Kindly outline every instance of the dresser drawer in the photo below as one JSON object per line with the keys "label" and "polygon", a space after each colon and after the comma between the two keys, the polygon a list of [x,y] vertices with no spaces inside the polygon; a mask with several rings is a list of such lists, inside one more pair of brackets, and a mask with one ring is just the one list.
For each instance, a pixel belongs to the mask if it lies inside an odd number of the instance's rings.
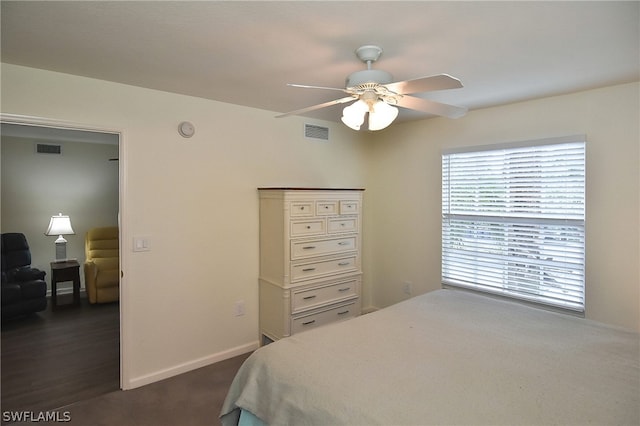
{"label": "dresser drawer", "polygon": [[292,202],[290,206],[290,217],[305,217],[314,216],[314,201],[300,201],[298,202]]}
{"label": "dresser drawer", "polygon": [[356,232],[358,229],[358,222],[357,217],[340,217],[336,218],[328,218],[328,233]]}
{"label": "dresser drawer", "polygon": [[313,314],[293,319],[291,333],[293,334],[315,328],[322,325],[355,317],[357,314],[355,306],[355,302]]}
{"label": "dresser drawer", "polygon": [[291,221],[291,236],[296,237],[316,235],[322,235],[326,233],[326,223],[324,219],[315,219],[317,220],[295,221]]}
{"label": "dresser drawer", "polygon": [[338,201],[318,201],[316,204],[316,215],[334,215],[338,213]]}
{"label": "dresser drawer", "polygon": [[300,291],[293,291],[291,296],[292,304],[292,313],[296,313],[319,306],[337,302],[351,298],[355,298],[358,294],[357,282],[356,279],[324,286]]}
{"label": "dresser drawer", "polygon": [[328,275],[358,271],[356,263],[356,255],[337,259],[320,261],[301,264],[292,264],[291,269],[291,282],[321,277]]}
{"label": "dresser drawer", "polygon": [[339,204],[339,210],[340,214],[355,214],[359,212],[359,207],[360,203],[358,201],[352,200],[350,201],[346,200],[342,200]]}
{"label": "dresser drawer", "polygon": [[291,259],[293,260],[311,257],[342,253],[355,250],[357,245],[356,242],[356,236],[349,236],[349,237],[330,239],[326,240],[306,241],[291,241]]}

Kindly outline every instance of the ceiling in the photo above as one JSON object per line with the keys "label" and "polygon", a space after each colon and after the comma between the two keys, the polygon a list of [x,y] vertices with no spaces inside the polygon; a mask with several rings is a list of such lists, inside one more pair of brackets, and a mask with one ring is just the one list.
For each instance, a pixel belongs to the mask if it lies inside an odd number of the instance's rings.
{"label": "ceiling", "polygon": [[[445,72],[462,80],[464,88],[418,95],[426,98],[474,109],[640,80],[640,2],[549,2],[363,1],[258,1],[254,2],[236,1],[1,1],[1,62],[50,70],[194,96],[282,113],[344,97],[344,93],[326,90],[287,87],[291,83],[343,88],[346,75],[365,68],[353,51],[363,44],[377,44],[385,50],[373,67],[392,73],[396,82]],[[339,121],[343,104],[307,113],[312,118]],[[430,118],[402,108],[399,120]]]}

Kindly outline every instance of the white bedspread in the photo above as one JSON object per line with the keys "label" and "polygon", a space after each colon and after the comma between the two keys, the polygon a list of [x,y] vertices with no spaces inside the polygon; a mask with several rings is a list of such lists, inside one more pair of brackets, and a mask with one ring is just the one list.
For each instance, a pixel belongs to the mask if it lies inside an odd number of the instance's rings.
{"label": "white bedspread", "polygon": [[455,290],[439,290],[354,319],[292,336],[259,349],[247,359],[232,384],[221,414],[223,425],[235,424],[241,407],[271,425],[476,425],[481,424],[640,425],[640,341],[637,333],[578,318]]}

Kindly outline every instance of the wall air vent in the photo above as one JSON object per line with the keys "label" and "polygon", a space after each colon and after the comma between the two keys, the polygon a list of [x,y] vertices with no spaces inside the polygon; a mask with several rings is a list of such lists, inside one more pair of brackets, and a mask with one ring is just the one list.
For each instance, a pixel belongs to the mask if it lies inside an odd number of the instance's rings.
{"label": "wall air vent", "polygon": [[61,145],[49,144],[37,143],[36,146],[36,153],[43,154],[61,154]]}
{"label": "wall air vent", "polygon": [[316,125],[309,124],[305,124],[305,138],[309,138],[314,139],[328,141],[329,139],[329,128]]}

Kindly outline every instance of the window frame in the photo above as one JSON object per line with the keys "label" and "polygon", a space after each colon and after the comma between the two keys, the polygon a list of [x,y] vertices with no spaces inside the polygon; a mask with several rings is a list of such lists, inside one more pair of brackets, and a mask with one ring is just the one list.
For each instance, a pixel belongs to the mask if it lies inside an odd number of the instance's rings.
{"label": "window frame", "polygon": [[[441,188],[442,192],[441,249],[441,285],[462,288],[524,301],[582,314],[585,310],[586,206],[586,135],[574,135],[565,137],[450,149],[442,151]],[[519,172],[508,174],[522,165],[513,166],[507,159],[500,169],[500,155],[506,158],[519,155],[533,159],[525,164],[536,166],[531,173],[537,177],[527,184],[523,194],[500,187],[501,191],[486,184],[486,177],[493,172],[501,184],[515,183]],[[575,182],[551,176],[548,159],[535,156],[538,150],[551,153],[549,158],[567,165],[567,170],[562,172],[576,178]],[[472,164],[485,155],[496,159],[491,172],[476,164],[460,174],[465,165],[456,165],[457,171],[450,169],[452,159],[462,160],[462,164]],[[565,149],[578,154],[565,163],[562,155],[552,150]],[[557,201],[554,196],[561,200],[560,208],[557,212],[547,206]],[[520,197],[526,201],[513,209],[513,199]],[[560,195],[547,193],[554,183]],[[537,212],[533,212],[530,206],[536,206]],[[487,192],[479,197],[477,192]],[[549,185],[554,178],[559,180]]]}

